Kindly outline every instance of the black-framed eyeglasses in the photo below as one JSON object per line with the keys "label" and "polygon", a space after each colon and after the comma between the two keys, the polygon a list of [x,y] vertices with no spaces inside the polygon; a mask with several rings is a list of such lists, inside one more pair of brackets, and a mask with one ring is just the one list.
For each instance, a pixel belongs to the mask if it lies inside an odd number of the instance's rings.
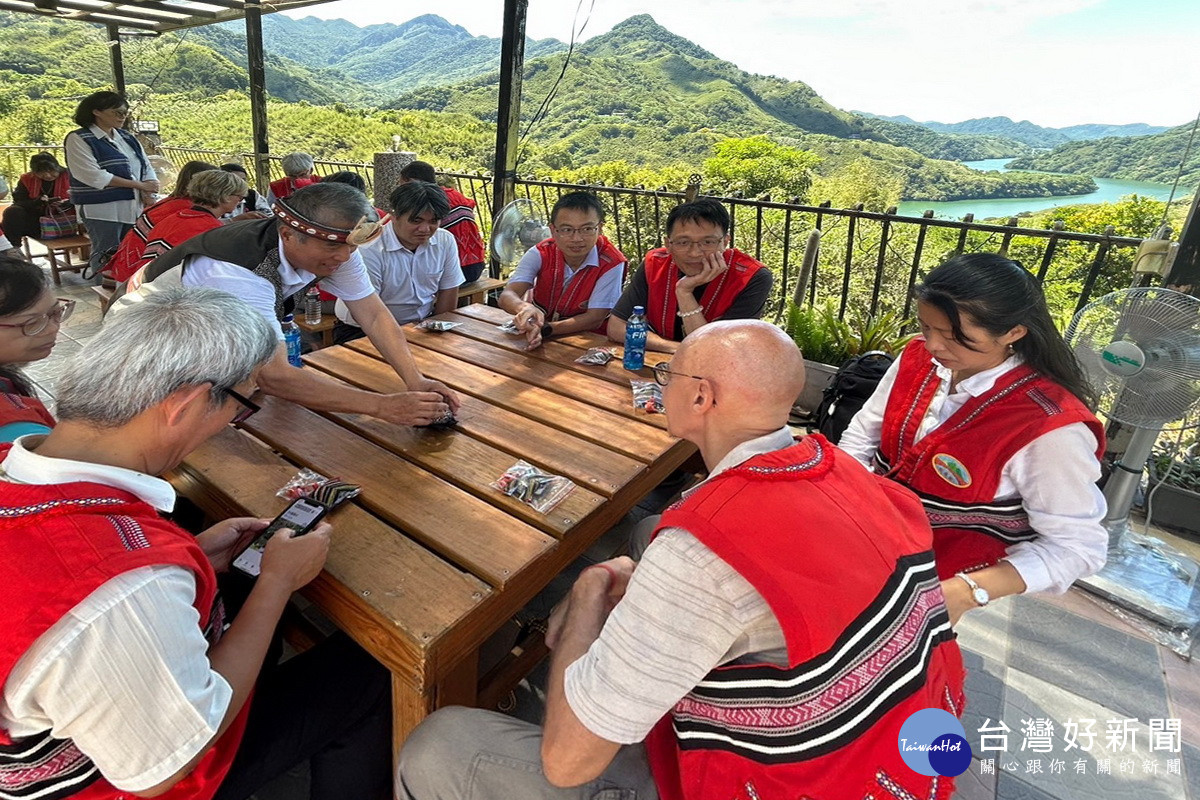
{"label": "black-framed eyeglasses", "polygon": [[224,387],[219,387],[223,393],[237,402],[241,407],[231,420],[231,423],[236,425],[242,423],[255,413],[260,410],[260,406],[250,399],[243,396],[230,388]]}
{"label": "black-framed eyeglasses", "polygon": [[686,377],[704,381],[705,377],[674,372],[669,369],[670,361],[655,364],[652,368],[655,381],[660,385],[664,387],[668,385],[671,376]]}
{"label": "black-framed eyeglasses", "polygon": [[35,336],[43,332],[51,322],[60,324],[70,317],[76,304],[76,300],[65,298],[57,298],[56,305],[49,311],[23,323],[9,324],[0,324],[0,328],[19,328],[25,336]]}
{"label": "black-framed eyeglasses", "polygon": [[600,229],[600,225],[587,225],[579,227],[563,226],[554,226],[555,235],[567,238],[571,238],[576,235],[586,237],[594,235],[598,233]]}

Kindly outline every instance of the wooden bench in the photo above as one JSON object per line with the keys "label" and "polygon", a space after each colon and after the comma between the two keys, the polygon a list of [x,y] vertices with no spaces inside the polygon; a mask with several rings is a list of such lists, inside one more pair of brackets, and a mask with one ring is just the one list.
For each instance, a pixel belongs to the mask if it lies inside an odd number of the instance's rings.
{"label": "wooden bench", "polygon": [[485,277],[462,285],[458,289],[459,307],[480,303],[485,303],[489,292],[503,288],[506,284],[506,280]]}
{"label": "wooden bench", "polygon": [[[60,272],[81,272],[87,268],[90,255],[90,240],[86,234],[82,233],[73,236],[44,240],[33,237],[25,237],[25,246],[26,254],[32,261],[33,255],[29,245],[31,240],[45,248],[47,258],[50,264],[52,278],[55,285],[61,285]],[[70,253],[74,250],[78,251],[81,262],[77,264],[72,261]],[[60,266],[59,255],[63,258],[64,264]]]}

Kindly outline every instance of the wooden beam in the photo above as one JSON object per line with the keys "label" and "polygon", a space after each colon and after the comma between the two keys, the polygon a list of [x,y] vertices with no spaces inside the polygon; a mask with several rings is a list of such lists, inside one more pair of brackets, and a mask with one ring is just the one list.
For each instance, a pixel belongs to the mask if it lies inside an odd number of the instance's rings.
{"label": "wooden beam", "polygon": [[[496,214],[514,198],[518,149],[526,23],[529,0],[505,0],[504,9],[499,92],[493,187],[493,209]],[[498,277],[498,263],[491,264],[492,277]]]}
{"label": "wooden beam", "polygon": [[161,21],[176,21],[194,16],[203,17],[215,17],[217,12],[201,8],[175,6],[165,2],[157,2],[153,0],[130,0],[126,2],[112,2],[108,7],[119,12],[123,9],[133,9],[159,12],[171,15]]}
{"label": "wooden beam", "polygon": [[258,0],[249,0],[245,5],[245,16],[248,69],[250,89],[255,181],[255,189],[261,195],[266,196],[269,185],[268,160],[269,148],[267,121],[264,57],[262,34],[261,9]]}
{"label": "wooden beam", "polygon": [[125,77],[119,30],[119,25],[110,22],[106,27],[108,37],[110,58],[115,90],[120,94],[124,95],[126,91]]}

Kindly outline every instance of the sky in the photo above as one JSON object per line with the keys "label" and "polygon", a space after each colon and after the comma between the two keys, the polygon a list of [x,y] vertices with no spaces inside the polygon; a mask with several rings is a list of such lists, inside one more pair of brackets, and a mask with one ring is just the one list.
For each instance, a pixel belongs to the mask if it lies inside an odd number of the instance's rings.
{"label": "sky", "polygon": [[[576,28],[593,8],[580,40],[601,34],[632,15],[649,13],[664,27],[749,72],[803,81],[834,106],[884,115],[905,115],[920,121],[954,122],[983,116],[1007,116],[1052,128],[1085,123],[1178,125],[1196,118],[1200,103],[1200,0],[583,0]],[[343,18],[361,26],[389,22],[398,24],[425,13],[435,13],[475,35],[501,36],[503,0],[459,0],[442,7],[373,0],[336,0],[287,13],[294,17]],[[530,0],[526,34],[533,38],[570,39],[577,3],[570,0]]]}

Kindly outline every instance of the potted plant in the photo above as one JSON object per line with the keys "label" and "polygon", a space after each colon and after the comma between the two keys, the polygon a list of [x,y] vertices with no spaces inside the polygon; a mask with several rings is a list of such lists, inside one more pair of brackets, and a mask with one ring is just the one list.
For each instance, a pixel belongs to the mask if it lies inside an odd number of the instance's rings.
{"label": "potted plant", "polygon": [[821,400],[823,391],[832,381],[838,369],[847,359],[867,352],[880,351],[896,356],[915,334],[904,332],[909,321],[895,311],[880,311],[874,314],[852,310],[843,318],[839,318],[837,302],[831,298],[817,306],[789,303],[784,328],[805,356],[806,374],[805,386],[796,403],[796,411],[802,415],[811,415]]}
{"label": "potted plant", "polygon": [[1200,538],[1200,445],[1194,444],[1178,452],[1172,452],[1164,448],[1156,448],[1147,463],[1149,474],[1149,489],[1154,490],[1149,503],[1150,521],[1154,524]]}

